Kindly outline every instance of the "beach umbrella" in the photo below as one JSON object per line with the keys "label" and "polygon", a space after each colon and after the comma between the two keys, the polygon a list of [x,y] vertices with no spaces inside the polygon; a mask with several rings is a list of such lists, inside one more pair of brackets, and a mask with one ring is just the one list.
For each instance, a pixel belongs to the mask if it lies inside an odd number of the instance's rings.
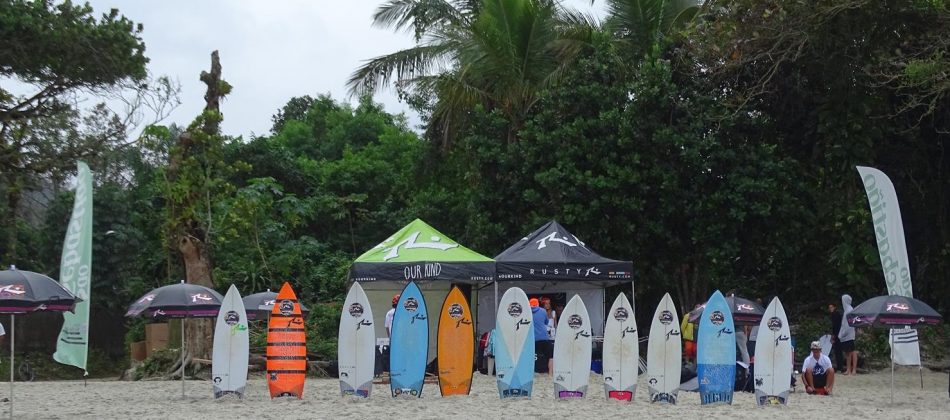
{"label": "beach umbrella", "polygon": [[[729,306],[732,310],[733,319],[735,325],[758,325],[763,316],[765,309],[762,305],[754,301],[744,298],[736,296],[729,296],[725,298]],[[689,323],[698,323],[705,307],[705,302],[703,305],[695,309],[688,314]]]}
{"label": "beach umbrella", "polygon": [[[242,298],[244,304],[246,309],[248,320],[264,319],[270,316],[275,303],[277,294],[269,289],[267,291],[253,294],[247,296]],[[300,308],[303,316],[306,317],[310,310],[300,303]]]}
{"label": "beach umbrella", "polygon": [[13,265],[7,270],[0,271],[0,314],[10,314],[10,411],[12,419],[13,407],[13,402],[15,331],[15,315],[44,311],[60,312],[73,310],[77,302],[81,301],[56,281],[45,275],[29,271],[19,270]]}
{"label": "beach umbrella", "polygon": [[[911,297],[895,295],[888,295],[871,298],[856,307],[847,315],[847,323],[853,327],[876,327],[889,328],[891,335],[890,340],[893,344],[896,335],[900,333],[899,329],[906,328],[916,328],[935,325],[942,321],[942,316],[927,304]],[[893,404],[894,365],[893,350],[891,356],[891,400]],[[921,375],[921,387],[923,387],[922,366],[919,370]]]}
{"label": "beach umbrella", "polygon": [[180,283],[159,287],[147,293],[132,304],[125,315],[126,317],[145,316],[153,320],[164,320],[174,318],[182,318],[181,338],[182,342],[181,353],[181,365],[182,397],[185,395],[184,353],[185,345],[185,319],[190,318],[216,318],[224,296],[205,286],[185,283],[183,279]]}

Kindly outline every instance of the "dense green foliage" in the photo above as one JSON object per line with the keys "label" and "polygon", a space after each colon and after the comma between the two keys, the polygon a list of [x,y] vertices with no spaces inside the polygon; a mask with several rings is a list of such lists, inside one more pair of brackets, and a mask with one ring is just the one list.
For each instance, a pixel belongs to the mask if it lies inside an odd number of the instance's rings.
{"label": "dense green foliage", "polygon": [[[639,315],[645,315],[665,291],[673,292],[681,306],[700,302],[714,289],[733,289],[749,297],[781,296],[793,321],[823,317],[822,308],[846,291],[859,300],[886,292],[865,196],[855,165],[879,167],[893,179],[901,204],[916,295],[945,313],[950,307],[950,104],[948,96],[950,14],[944,1],[714,1],[698,9],[657,1],[605,1],[609,15],[600,26],[549,1],[512,2],[419,0],[386,3],[377,20],[394,28],[413,28],[420,42],[416,48],[374,61],[353,79],[357,92],[382,87],[392,77],[414,83],[404,98],[419,109],[429,129],[422,137],[410,130],[403,116],[390,115],[366,96],[353,106],[327,96],[291,98],[273,117],[272,134],[248,139],[221,136],[210,160],[236,169],[219,172],[208,214],[215,215],[214,276],[221,289],[234,282],[246,294],[292,282],[314,311],[307,323],[317,328],[309,350],[329,358],[335,351],[337,305],[345,294],[347,268],[355,257],[412,219],[421,218],[468,247],[492,256],[548,219],[557,219],[604,256],[634,260]],[[100,174],[96,191],[96,232],[114,230],[114,236],[95,238],[97,308],[116,311],[145,289],[181,277],[182,264],[162,242],[162,220],[168,204],[161,179],[177,129],[154,127],[150,148],[115,150],[93,170]],[[42,224],[21,219],[20,247],[36,257],[17,264],[53,273],[71,198],[66,192],[55,199]],[[802,322],[803,335],[822,330],[824,321]],[[862,337],[871,351],[880,347],[880,335]],[[501,32],[498,15],[518,20]],[[445,69],[434,65],[435,53],[444,54]],[[517,2],[523,9],[501,12]]]}

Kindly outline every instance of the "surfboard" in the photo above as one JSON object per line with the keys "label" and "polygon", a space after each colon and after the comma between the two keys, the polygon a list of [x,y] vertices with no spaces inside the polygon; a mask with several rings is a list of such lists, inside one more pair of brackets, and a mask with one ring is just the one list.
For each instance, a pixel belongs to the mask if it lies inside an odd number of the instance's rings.
{"label": "surfboard", "polygon": [[266,348],[266,364],[269,390],[272,398],[281,397],[293,397],[302,398],[307,365],[305,327],[296,295],[289,283],[285,281],[278,294],[268,324]]}
{"label": "surfboard", "polygon": [[343,305],[340,321],[338,337],[338,366],[341,392],[343,396],[352,395],[365,398],[369,397],[371,390],[375,367],[375,329],[371,307],[366,294],[358,282],[354,282],[349,291]]}
{"label": "surfboard", "polygon": [[778,297],[774,297],[767,307],[759,326],[759,330],[755,347],[754,376],[756,401],[758,405],[786,405],[791,389],[790,383],[793,370],[792,361],[793,354],[790,339],[790,328],[784,308]]}
{"label": "surfboard", "polygon": [[212,381],[214,398],[219,398],[225,395],[233,394],[243,399],[247,380],[249,348],[248,322],[243,302],[236,286],[232,284],[225,295],[217,317],[214,335],[212,355]]}
{"label": "surfboard", "polygon": [[500,398],[525,397],[530,397],[532,392],[534,372],[534,358],[535,348],[531,309],[526,295],[521,288],[513,287],[505,292],[500,301],[496,317],[496,330],[495,357],[496,380],[499,392]]}
{"label": "surfboard", "polygon": [[438,376],[440,389],[442,396],[459,395],[465,395],[469,394],[473,377],[474,355],[475,348],[473,319],[468,302],[464,295],[458,287],[453,287],[446,298],[441,309],[438,327],[437,346]]}
{"label": "surfboard", "polygon": [[587,393],[591,368],[591,355],[592,345],[591,322],[586,306],[580,296],[575,294],[569,301],[563,310],[556,330],[554,347],[553,366],[554,389],[555,397],[560,399],[575,398],[583,398]]}
{"label": "surfboard", "polygon": [[409,282],[402,291],[394,315],[391,336],[390,359],[390,384],[393,397],[421,397],[428,355],[429,341],[429,325],[426,304],[420,289],[414,282]]}
{"label": "surfboard", "polygon": [[638,333],[635,317],[630,303],[622,292],[615,300],[607,314],[604,336],[603,351],[603,377],[605,389],[605,396],[609,399],[614,399],[624,401],[631,401],[636,392],[639,364],[639,356]]}
{"label": "surfboard", "polygon": [[679,317],[670,295],[666,293],[658,305],[651,322],[647,352],[647,373],[650,401],[663,403],[676,404],[678,391],[680,386],[682,360],[682,344]]}
{"label": "surfboard", "polygon": [[736,346],[735,329],[730,308],[721,292],[717,290],[709,299],[701,316],[698,332],[697,351],[698,372],[697,377],[702,405],[723,404],[731,404],[734,390],[736,369]]}

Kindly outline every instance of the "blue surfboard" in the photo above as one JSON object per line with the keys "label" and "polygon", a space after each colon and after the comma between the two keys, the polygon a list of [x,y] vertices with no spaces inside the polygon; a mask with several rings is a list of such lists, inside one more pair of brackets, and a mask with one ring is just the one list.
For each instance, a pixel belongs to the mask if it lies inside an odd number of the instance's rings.
{"label": "blue surfboard", "polygon": [[531,309],[526,295],[520,288],[512,287],[505,293],[500,301],[496,319],[495,358],[496,377],[500,398],[530,397],[532,392],[534,373],[534,361],[535,345]]}
{"label": "blue surfboard", "polygon": [[709,299],[702,313],[699,325],[697,349],[699,390],[701,398],[701,404],[705,405],[716,404],[731,404],[734,390],[736,367],[736,346],[735,329],[730,308],[721,292],[717,290]]}
{"label": "blue surfboard", "polygon": [[405,286],[400,296],[394,315],[391,334],[390,361],[390,383],[393,397],[421,397],[428,355],[428,348],[429,324],[426,305],[420,289],[413,281]]}

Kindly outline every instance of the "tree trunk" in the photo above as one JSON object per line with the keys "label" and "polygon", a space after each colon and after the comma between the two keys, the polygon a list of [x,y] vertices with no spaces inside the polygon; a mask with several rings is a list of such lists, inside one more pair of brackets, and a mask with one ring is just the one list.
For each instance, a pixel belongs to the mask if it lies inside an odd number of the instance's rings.
{"label": "tree trunk", "polygon": [[[196,216],[190,220],[181,222],[177,244],[183,259],[187,283],[214,288],[212,273],[213,262],[210,252],[209,228]],[[210,358],[213,333],[213,319],[190,319],[186,324],[186,346],[190,355],[199,358]],[[211,72],[202,72],[200,78],[208,87],[205,95],[206,105],[205,110],[219,112],[220,98],[227,94],[224,83],[220,78],[221,70],[218,54],[215,50],[212,54]],[[220,118],[208,118],[202,127],[202,131],[209,136],[218,135]],[[181,161],[183,161],[191,151],[189,145],[193,137],[187,132],[178,137],[182,152]],[[169,167],[174,172],[175,162],[174,158]],[[192,206],[204,207],[198,203],[191,203]]]}
{"label": "tree trunk", "polygon": [[1,268],[5,269],[17,262],[17,245],[18,239],[17,218],[16,216],[21,196],[21,191],[18,181],[15,176],[8,182],[6,193],[7,209],[0,222],[0,234],[2,234],[2,254],[0,254],[0,261],[5,265]]}

